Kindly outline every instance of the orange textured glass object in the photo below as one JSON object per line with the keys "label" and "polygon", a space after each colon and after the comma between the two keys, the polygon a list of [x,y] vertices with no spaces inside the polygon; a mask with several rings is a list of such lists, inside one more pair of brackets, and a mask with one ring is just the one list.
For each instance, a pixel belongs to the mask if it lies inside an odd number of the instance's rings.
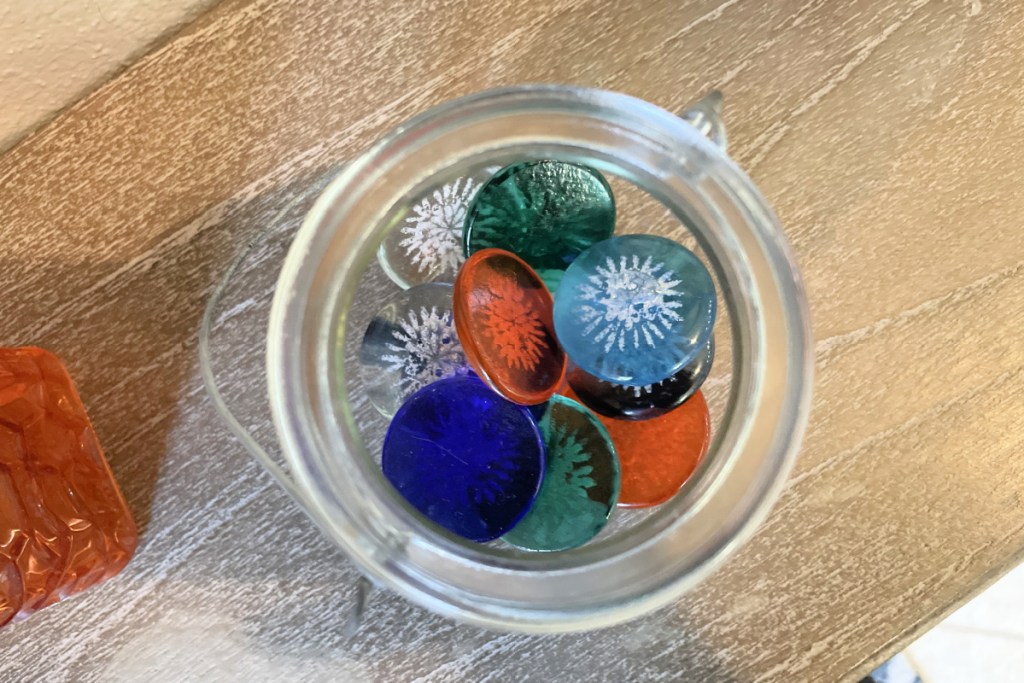
{"label": "orange textured glass object", "polygon": [[[607,429],[617,450],[621,468],[621,486],[618,507],[641,508],[654,506],[665,502],[675,495],[691,475],[708,450],[710,439],[710,418],[708,408],[702,392],[698,391],[678,408],[657,418],[641,421],[619,420],[597,414],[598,418]],[[578,401],[573,391],[566,384],[561,391],[565,395]]]}
{"label": "orange textured glass object", "polygon": [[554,394],[563,381],[567,360],[556,339],[552,318],[553,298],[540,277],[522,260],[510,252],[498,249],[484,249],[470,256],[460,270],[454,288],[454,314],[456,330],[470,365],[491,387],[514,402],[529,405],[542,403]]}
{"label": "orange textured glass object", "polygon": [[42,349],[28,348],[0,349],[0,626],[26,617],[32,613],[113,576],[126,566],[137,546],[137,527],[104,457],[81,400],[64,365],[55,355]]}

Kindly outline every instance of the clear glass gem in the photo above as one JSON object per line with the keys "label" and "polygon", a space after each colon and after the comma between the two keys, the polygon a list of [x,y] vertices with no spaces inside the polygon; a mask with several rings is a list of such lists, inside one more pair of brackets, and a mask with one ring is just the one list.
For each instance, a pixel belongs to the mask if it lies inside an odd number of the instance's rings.
{"label": "clear glass gem", "polygon": [[493,175],[498,167],[491,167],[478,173],[460,178],[434,188],[413,204],[409,211],[387,235],[378,250],[378,261],[382,268],[395,283],[404,288],[430,282],[452,282],[465,258],[462,241],[464,225],[469,204],[484,182]]}
{"label": "clear glass gem", "polygon": [[364,335],[359,353],[359,371],[369,400],[385,416],[393,416],[406,398],[429,383],[448,377],[467,374],[470,370],[456,332],[452,308],[452,284],[433,283],[414,286],[400,293],[385,305],[372,319]]}

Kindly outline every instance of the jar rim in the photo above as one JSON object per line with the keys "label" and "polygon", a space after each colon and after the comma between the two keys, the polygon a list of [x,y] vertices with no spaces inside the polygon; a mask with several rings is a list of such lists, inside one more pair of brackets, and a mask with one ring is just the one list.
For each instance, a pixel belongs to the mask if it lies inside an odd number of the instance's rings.
{"label": "jar rim", "polygon": [[[618,623],[667,603],[698,582],[749,536],[777,497],[794,459],[808,417],[813,362],[808,308],[798,272],[776,218],[752,182],[723,153],[678,116],[642,100],[613,92],[565,86],[529,85],[483,92],[437,106],[395,129],[349,165],[323,192],[298,232],[284,264],[274,296],[267,339],[267,373],[272,415],[286,459],[307,493],[310,512],[365,573],[430,610],[493,628],[532,631],[579,630]],[[606,556],[587,550],[553,561],[543,572],[512,560],[484,563],[440,535],[420,533],[421,523],[403,512],[402,506],[377,495],[358,464],[363,447],[350,405],[336,405],[340,373],[335,371],[338,325],[331,322],[353,294],[353,278],[362,273],[387,227],[370,218],[426,177],[457,164],[521,153],[540,154],[554,150],[615,173],[642,176],[647,188],[656,185],[661,201],[694,210],[693,230],[717,272],[732,321],[736,357],[728,410],[710,456],[701,465],[715,476],[695,476],[690,509],[676,518],[666,515],[633,545],[607,545]]]}

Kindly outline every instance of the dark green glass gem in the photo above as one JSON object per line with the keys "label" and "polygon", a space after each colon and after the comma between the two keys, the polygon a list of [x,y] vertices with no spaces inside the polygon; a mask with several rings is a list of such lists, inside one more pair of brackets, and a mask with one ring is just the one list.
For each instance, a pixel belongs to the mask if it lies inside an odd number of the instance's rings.
{"label": "dark green glass gem", "polygon": [[565,550],[584,544],[598,534],[605,525],[617,502],[620,488],[620,467],[615,448],[606,429],[596,416],[579,403],[556,394],[534,416],[540,415],[538,422],[545,444],[546,454],[544,477],[537,497],[531,509],[520,522],[502,537],[508,543],[528,550],[547,551]]}
{"label": "dark green glass gem", "polygon": [[500,170],[477,193],[467,212],[463,240],[466,256],[485,248],[498,248],[513,252],[540,273],[549,272],[543,279],[555,281],[580,253],[592,245],[612,236],[615,226],[615,204],[611,189],[604,177],[595,170],[581,165],[548,160],[516,164]]}

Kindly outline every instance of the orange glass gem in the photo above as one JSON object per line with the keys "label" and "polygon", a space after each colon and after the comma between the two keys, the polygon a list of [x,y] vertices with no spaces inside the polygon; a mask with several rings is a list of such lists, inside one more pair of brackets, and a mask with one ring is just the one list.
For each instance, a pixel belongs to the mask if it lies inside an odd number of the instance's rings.
{"label": "orange glass gem", "polygon": [[454,316],[457,333],[470,365],[491,387],[514,402],[529,405],[542,403],[554,394],[563,381],[567,360],[556,340],[552,318],[553,299],[540,277],[522,260],[510,252],[498,249],[484,249],[471,255],[462,267],[456,280],[454,294]]}
{"label": "orange glass gem", "polygon": [[[643,421],[618,420],[597,414],[598,418],[607,429],[617,450],[621,468],[621,486],[618,506],[636,508],[650,507],[664,503],[679,491],[708,450],[710,438],[710,420],[708,408],[702,392],[698,391],[679,407],[660,417]],[[566,385],[561,392],[565,395],[578,401],[573,391]]]}
{"label": "orange glass gem", "polygon": [[137,527],[105,460],[86,412],[63,363],[51,353],[37,348],[0,349],[0,627],[116,575],[128,562],[137,546]]}

